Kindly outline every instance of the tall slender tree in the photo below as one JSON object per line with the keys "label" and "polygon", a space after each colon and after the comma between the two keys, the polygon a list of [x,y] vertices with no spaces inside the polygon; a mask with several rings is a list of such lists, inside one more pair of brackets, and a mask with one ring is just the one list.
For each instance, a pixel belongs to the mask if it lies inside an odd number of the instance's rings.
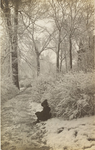
{"label": "tall slender tree", "polygon": [[[11,1],[7,0],[1,0],[1,7],[4,13],[5,18],[7,26],[9,38],[10,44],[10,61],[11,59],[10,63],[11,61],[10,67],[11,65],[10,70],[12,70],[12,73],[11,71],[10,76],[12,76],[13,83],[15,84],[18,89],[19,87],[18,71],[18,54],[17,49],[18,51],[17,47],[18,48],[17,40],[17,36],[18,22],[18,10],[19,2],[21,1],[16,0],[18,1],[12,0],[14,1],[9,0]],[[12,6],[13,4],[13,8]]]}

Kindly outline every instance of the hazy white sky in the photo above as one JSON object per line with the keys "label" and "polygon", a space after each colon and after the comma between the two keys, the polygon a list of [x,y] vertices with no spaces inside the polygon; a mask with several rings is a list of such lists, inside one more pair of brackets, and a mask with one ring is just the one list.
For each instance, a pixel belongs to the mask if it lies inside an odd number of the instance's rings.
{"label": "hazy white sky", "polygon": [[[53,24],[54,24],[52,20],[46,19],[42,19],[44,20],[40,20],[35,23],[43,27],[44,28],[45,28],[50,32],[48,33],[52,33],[53,29]],[[45,56],[48,55],[50,59],[54,64],[56,60],[56,55],[54,51],[53,53],[53,51],[49,49],[49,50],[44,51],[43,53]],[[39,35],[40,36],[38,37],[43,39],[44,37],[44,33],[42,33]]]}

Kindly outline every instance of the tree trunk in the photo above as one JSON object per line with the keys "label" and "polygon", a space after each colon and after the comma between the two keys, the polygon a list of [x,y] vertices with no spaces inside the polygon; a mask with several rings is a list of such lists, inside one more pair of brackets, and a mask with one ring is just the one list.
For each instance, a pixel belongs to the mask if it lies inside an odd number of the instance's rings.
{"label": "tree trunk", "polygon": [[68,68],[67,63],[67,59],[66,48],[64,49],[65,55],[64,53],[65,57],[65,62],[66,72],[67,74]]}
{"label": "tree trunk", "polygon": [[11,77],[12,80],[12,73],[11,69],[12,71],[11,57],[11,53],[12,49],[11,51],[12,39],[12,29],[11,18],[11,14],[9,6],[9,1],[4,1],[2,0],[1,3],[1,7],[4,13],[5,17],[5,21],[7,25],[7,29],[6,29],[8,33],[9,39],[9,46],[10,48],[8,50],[9,55],[7,56],[8,58],[7,59],[8,61],[7,62],[8,64],[6,69],[8,69],[8,76]]}
{"label": "tree trunk", "polygon": [[59,50],[58,48],[57,54],[56,67],[57,74],[59,71]]}
{"label": "tree trunk", "polygon": [[62,70],[62,62],[63,62],[61,57],[60,64],[60,73]]}
{"label": "tree trunk", "polygon": [[69,41],[70,47],[69,47],[70,59],[70,71],[72,68],[72,43],[71,36],[69,37]]}
{"label": "tree trunk", "polygon": [[56,54],[57,54],[56,64],[56,68],[57,74],[59,71],[59,66],[60,68],[59,63],[59,55],[60,49],[61,39],[60,35],[61,37],[61,30],[59,30],[59,34],[58,43],[58,49]]}
{"label": "tree trunk", "polygon": [[38,53],[36,57],[37,65],[37,76],[41,75],[40,74],[40,59]]}
{"label": "tree trunk", "polygon": [[15,20],[11,21],[12,17],[11,19],[11,10],[9,5],[9,1],[7,0],[2,0],[1,3],[1,7],[5,15],[6,22],[8,31],[9,40],[10,44],[9,42],[10,46],[10,53],[9,58],[10,56],[10,63],[9,61],[10,67],[10,75],[13,80],[13,82],[17,87],[18,89],[19,87],[18,72],[18,62],[17,47],[17,35],[18,19],[18,1],[17,1],[13,3],[14,5],[14,19]]}
{"label": "tree trunk", "polygon": [[18,2],[15,2],[14,7],[14,14],[13,27],[14,27],[13,34],[12,49],[12,69],[13,77],[13,81],[17,88],[19,89],[19,85],[18,72],[18,51],[17,53],[18,43],[17,35],[18,25]]}

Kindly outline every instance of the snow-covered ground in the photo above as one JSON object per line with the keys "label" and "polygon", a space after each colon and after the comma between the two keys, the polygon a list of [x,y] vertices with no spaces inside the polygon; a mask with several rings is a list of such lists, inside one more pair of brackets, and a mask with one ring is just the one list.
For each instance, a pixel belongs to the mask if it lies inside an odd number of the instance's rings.
{"label": "snow-covered ground", "polygon": [[23,91],[25,92],[2,104],[1,111],[1,118],[2,116],[1,123],[1,128],[2,136],[1,134],[2,146],[2,150],[95,150],[95,116],[86,117],[74,120],[66,121],[61,118],[52,118],[47,121],[34,124],[34,122],[37,118],[36,119],[35,112],[37,111],[41,111],[42,109],[41,104],[37,103],[31,101],[31,93],[27,92]]}
{"label": "snow-covered ground", "polygon": [[45,138],[47,142],[47,145],[54,148],[54,150],[63,150],[67,148],[68,150],[73,149],[82,150],[80,149],[95,150],[95,116],[92,117],[86,117],[74,120],[69,121],[65,121],[61,119],[54,118],[47,121],[45,127],[46,125],[46,131]]}

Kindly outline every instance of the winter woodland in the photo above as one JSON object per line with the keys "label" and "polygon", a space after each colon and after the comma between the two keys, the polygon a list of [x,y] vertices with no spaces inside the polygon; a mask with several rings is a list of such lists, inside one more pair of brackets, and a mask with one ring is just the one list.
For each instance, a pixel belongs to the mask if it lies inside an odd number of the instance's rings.
{"label": "winter woodland", "polygon": [[[94,120],[95,110],[95,37],[95,9],[94,0],[1,0],[1,6],[0,11],[1,15],[0,20],[0,32],[1,42],[0,46],[1,50],[1,149],[4,150],[80,150],[95,150],[95,124]],[[46,120],[41,120],[38,122],[34,123],[39,115],[38,111],[43,113],[44,109],[43,103],[47,99],[47,106],[51,116]]]}

